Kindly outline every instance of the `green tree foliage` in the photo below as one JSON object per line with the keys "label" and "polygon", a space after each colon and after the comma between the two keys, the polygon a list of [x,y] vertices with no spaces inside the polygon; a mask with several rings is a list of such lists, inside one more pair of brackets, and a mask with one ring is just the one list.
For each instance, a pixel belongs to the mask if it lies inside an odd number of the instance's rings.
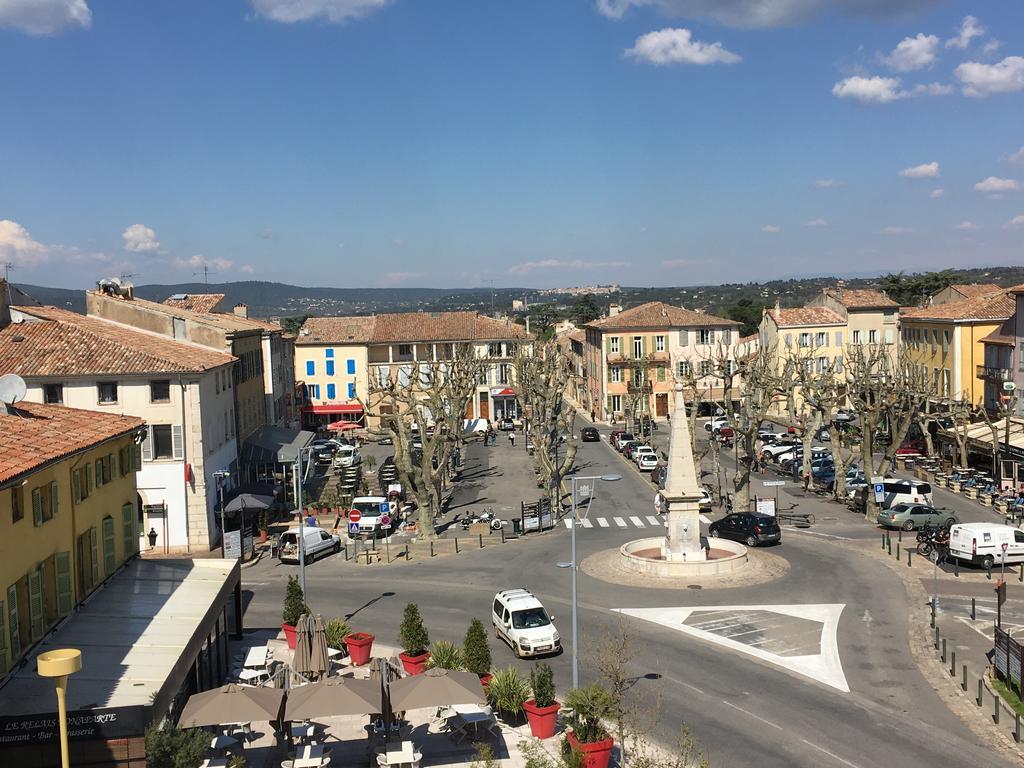
{"label": "green tree foliage", "polygon": [[286,588],[282,617],[285,624],[293,626],[303,614],[311,612],[304,599],[301,583],[297,576],[289,576]]}
{"label": "green tree foliage", "polygon": [[280,325],[284,331],[290,334],[297,335],[299,330],[305,322],[309,315],[301,315],[299,316],[283,317],[280,321]]}
{"label": "green tree foliage", "polygon": [[428,632],[424,625],[417,604],[409,603],[405,608],[399,632],[399,641],[404,651],[411,656],[418,656],[425,653],[430,644]]}
{"label": "green tree foliage", "polygon": [[578,326],[583,325],[599,318],[601,314],[601,309],[598,305],[593,294],[587,293],[578,297],[572,306],[569,311],[572,322]]}
{"label": "green tree foliage", "polygon": [[768,305],[748,298],[742,298],[735,304],[727,308],[725,313],[727,318],[743,323],[741,335],[746,336],[756,333],[762,318],[763,309]]}
{"label": "green tree foliage", "polygon": [[893,300],[897,302],[902,306],[914,306],[923,304],[928,298],[952,284],[956,278],[954,271],[947,269],[941,271],[907,275],[903,272],[893,273],[888,274],[881,278],[879,286]]}
{"label": "green tree foliage", "polygon": [[200,729],[192,729],[182,730],[173,725],[161,729],[158,725],[152,724],[145,730],[145,753],[148,768],[193,768],[201,763],[210,743],[210,736]]}
{"label": "green tree foliage", "polygon": [[463,656],[467,670],[478,675],[490,674],[492,662],[487,633],[480,619],[474,618],[471,622],[464,637],[463,648]]}

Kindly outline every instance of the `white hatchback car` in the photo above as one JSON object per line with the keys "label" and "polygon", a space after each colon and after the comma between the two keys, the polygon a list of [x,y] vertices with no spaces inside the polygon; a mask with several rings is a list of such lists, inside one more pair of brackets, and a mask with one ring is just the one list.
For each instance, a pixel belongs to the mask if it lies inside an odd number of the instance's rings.
{"label": "white hatchback car", "polygon": [[639,445],[634,448],[631,457],[634,462],[639,465],[641,456],[650,455],[656,458],[658,457],[654,448],[648,445]]}
{"label": "white hatchback car", "polygon": [[638,467],[641,471],[652,471],[657,468],[660,462],[657,456],[651,452],[643,453],[638,457],[636,462]]}
{"label": "white hatchback car", "polygon": [[553,622],[553,617],[549,616],[540,601],[531,593],[524,589],[511,589],[496,593],[492,605],[492,622],[496,637],[508,643],[516,656],[520,658],[558,652],[561,650],[560,636]]}

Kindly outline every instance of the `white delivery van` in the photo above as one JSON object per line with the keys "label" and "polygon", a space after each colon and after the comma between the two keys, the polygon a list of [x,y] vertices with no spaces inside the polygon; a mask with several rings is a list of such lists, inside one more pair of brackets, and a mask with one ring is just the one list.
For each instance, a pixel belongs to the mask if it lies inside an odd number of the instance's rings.
{"label": "white delivery van", "polygon": [[290,562],[299,563],[300,559],[299,544],[299,534],[303,536],[304,551],[303,556],[306,564],[312,563],[318,556],[340,552],[340,538],[323,529],[304,525],[300,527],[293,527],[282,534],[280,541],[279,557],[282,562]]}
{"label": "white delivery van", "polygon": [[[888,509],[897,504],[923,504],[933,508],[930,484],[913,480],[907,480],[899,478],[884,478],[884,498],[881,504],[882,509]],[[873,492],[869,484],[868,492]]]}
{"label": "white delivery van", "polygon": [[531,593],[524,589],[511,589],[496,593],[492,606],[492,624],[497,637],[506,641],[512,649],[518,658],[561,652],[560,636],[553,622],[553,617],[548,615],[540,601]]}
{"label": "white delivery van", "polygon": [[350,523],[349,537],[353,539],[357,536],[375,538],[390,536],[399,525],[399,507],[396,500],[390,500],[382,496],[361,496],[353,499],[352,510],[359,510],[358,534],[352,531]]}
{"label": "white delivery van", "polygon": [[1007,545],[1005,562],[1008,564],[1024,562],[1024,531],[1012,526],[984,522],[955,524],[950,530],[950,556],[986,568],[1003,565],[1003,544]]}

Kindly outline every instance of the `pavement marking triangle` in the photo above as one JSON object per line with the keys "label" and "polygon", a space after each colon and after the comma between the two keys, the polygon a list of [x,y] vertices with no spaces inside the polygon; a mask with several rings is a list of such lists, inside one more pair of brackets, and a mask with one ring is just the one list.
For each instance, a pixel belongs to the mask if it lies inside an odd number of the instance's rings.
{"label": "pavement marking triangle", "polygon": [[[618,613],[651,622],[738,652],[750,655],[791,672],[814,680],[846,693],[851,692],[842,668],[837,639],[839,619],[845,604],[749,605],[614,609]],[[788,645],[791,641],[785,627],[779,628],[780,620],[785,625],[787,616],[791,623],[798,623],[805,641],[811,641],[817,653],[792,653],[793,649],[779,648],[780,652],[774,652],[757,646],[763,644]],[[820,637],[815,637],[815,625],[820,625]],[[808,650],[798,642],[795,650]],[[730,633],[743,640],[732,639]]]}

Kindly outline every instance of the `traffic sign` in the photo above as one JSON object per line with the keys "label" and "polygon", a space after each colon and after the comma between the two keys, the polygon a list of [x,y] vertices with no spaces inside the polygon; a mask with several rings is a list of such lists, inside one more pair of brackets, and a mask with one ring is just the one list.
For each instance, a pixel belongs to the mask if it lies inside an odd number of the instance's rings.
{"label": "traffic sign", "polygon": [[762,484],[765,487],[781,487],[786,485],[786,481],[782,480],[772,480],[768,481],[763,481]]}
{"label": "traffic sign", "polygon": [[358,509],[352,509],[349,514],[350,523],[357,523],[361,520],[362,514]]}
{"label": "traffic sign", "polygon": [[1004,554],[1007,551],[1008,547],[1008,543],[1004,541],[1001,545],[1001,548]]}
{"label": "traffic sign", "polygon": [[348,528],[349,534],[359,534],[359,526],[358,522],[350,522]]}
{"label": "traffic sign", "polygon": [[389,515],[385,514],[380,517],[380,525],[384,527],[388,527],[391,523],[391,519]]}
{"label": "traffic sign", "polygon": [[379,503],[379,511],[382,513],[386,513],[390,510],[389,503],[386,501]]}

